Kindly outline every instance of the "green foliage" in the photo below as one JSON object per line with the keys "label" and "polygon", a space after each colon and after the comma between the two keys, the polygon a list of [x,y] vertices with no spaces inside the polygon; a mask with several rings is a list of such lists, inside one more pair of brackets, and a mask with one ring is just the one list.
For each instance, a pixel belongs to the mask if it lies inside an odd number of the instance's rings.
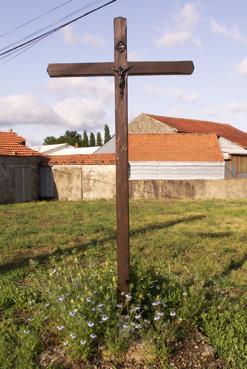
{"label": "green foliage", "polygon": [[104,144],[110,140],[111,138],[110,130],[108,125],[106,124],[104,127]]}
{"label": "green foliage", "polygon": [[102,140],[101,133],[99,132],[97,132],[96,142],[96,146],[102,146]]}
{"label": "green foliage", "polygon": [[64,135],[57,138],[56,138],[53,136],[49,136],[45,138],[44,143],[45,144],[55,144],[68,143],[69,145],[76,146],[82,146],[82,138],[80,134],[76,131],[71,131],[67,130]]}
{"label": "green foliage", "polygon": [[[40,353],[55,352],[74,365],[82,360],[89,361],[99,355],[117,365],[118,361],[124,362],[125,353],[140,342],[144,345],[143,355],[146,359],[146,350],[151,352],[148,362],[151,367],[167,369],[170,356],[177,344],[196,327],[206,336],[215,349],[220,358],[224,359],[227,369],[246,369],[246,282],[247,201],[165,201],[131,201],[131,261],[132,269],[131,300],[123,296],[122,307],[118,309],[115,291],[116,276],[115,253],[115,202],[96,201],[92,202],[42,202],[8,205],[0,205],[0,273],[0,367],[4,369],[39,368]],[[129,314],[125,310],[126,300],[129,306]],[[109,318],[101,323],[103,314]],[[92,327],[87,326],[88,321],[95,323]],[[96,339],[89,336],[93,333],[97,334]],[[53,369],[61,364],[51,364]],[[87,344],[81,343],[86,338]],[[29,263],[30,256],[34,262]]]}
{"label": "green foliage", "polygon": [[247,365],[247,311],[246,309],[247,299],[245,295],[240,301],[228,301],[231,299],[224,300],[217,306],[213,306],[206,312],[202,314],[203,324],[206,333],[209,337],[211,342],[216,349],[219,355],[224,358],[228,368],[235,369],[246,369]]}
{"label": "green foliage", "polygon": [[88,147],[89,145],[89,141],[88,137],[87,132],[85,129],[83,133],[82,143],[82,147]]}
{"label": "green foliage", "polygon": [[92,132],[90,133],[89,146],[92,147],[96,146],[95,137],[94,133]]}

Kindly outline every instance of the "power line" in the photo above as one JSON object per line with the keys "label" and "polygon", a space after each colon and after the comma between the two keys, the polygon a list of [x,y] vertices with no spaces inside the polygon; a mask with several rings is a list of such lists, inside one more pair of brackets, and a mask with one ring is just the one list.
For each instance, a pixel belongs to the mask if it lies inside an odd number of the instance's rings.
{"label": "power line", "polygon": [[2,34],[0,34],[0,38],[2,38],[19,30],[39,19],[40,19],[65,6],[75,0],[67,0],[61,4],[31,19],[20,25]]}
{"label": "power line", "polygon": [[40,33],[45,31],[51,27],[53,27],[57,25],[63,21],[79,13],[83,10],[85,10],[106,0],[95,0],[90,3],[65,16],[54,22],[44,27],[43,27],[19,40],[12,43],[0,49],[0,53],[11,48],[12,48],[20,43],[22,43],[26,40],[27,40]]}
{"label": "power line", "polygon": [[[28,49],[49,36],[63,28],[99,10],[117,1],[118,0],[112,0],[108,2],[75,18],[71,20],[40,35],[14,47],[7,50],[1,53],[0,54],[0,60],[7,58],[14,54],[16,54],[15,55],[0,65],[7,63],[6,62],[11,60],[19,55]],[[17,53],[15,53],[19,50],[21,50],[21,52]],[[101,2],[102,0],[98,1],[96,2]]]}

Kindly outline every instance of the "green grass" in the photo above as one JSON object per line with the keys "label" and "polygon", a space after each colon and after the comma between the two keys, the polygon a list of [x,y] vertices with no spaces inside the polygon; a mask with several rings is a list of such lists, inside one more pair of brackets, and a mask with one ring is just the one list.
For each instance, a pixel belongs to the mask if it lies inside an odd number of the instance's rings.
{"label": "green grass", "polygon": [[[143,314],[150,320],[155,314],[151,308],[152,299],[159,298],[166,304],[164,327],[153,330],[147,329],[144,336],[149,339],[149,345],[163,361],[160,368],[164,368],[176,341],[180,339],[196,326],[202,331],[229,369],[246,369],[247,365],[247,247],[247,201],[133,201],[130,205],[131,254],[133,281],[136,283],[132,286],[133,306],[143,306]],[[56,308],[57,285],[64,286],[66,293],[70,293],[71,283],[77,271],[84,282],[89,273],[95,273],[96,286],[102,283],[103,300],[108,293],[111,298],[112,304],[106,304],[113,323],[118,321],[113,308],[115,295],[115,208],[113,202],[98,201],[94,202],[41,202],[0,206],[0,367],[4,369],[21,368],[37,368],[41,356],[48,346],[59,347],[66,337],[55,332],[54,327],[59,323],[60,305]],[[108,335],[99,329],[100,344],[108,352],[115,353],[123,350],[121,337],[110,322],[107,329]],[[72,341],[71,350],[65,351],[66,361],[77,362],[80,356],[87,360],[97,351],[92,345],[83,350]],[[67,313],[77,304],[78,295],[64,305]],[[156,278],[162,288],[158,295],[153,293],[153,283]],[[54,283],[54,277],[49,271],[55,266],[62,269]],[[177,319],[169,321],[169,313],[173,308],[182,322]],[[68,318],[64,323],[68,333],[72,323]],[[45,309],[44,305],[49,300],[54,310]],[[25,334],[27,324],[31,326],[31,334]],[[82,288],[80,292],[84,297],[89,293]],[[133,344],[133,337],[128,337],[129,345]],[[188,297],[185,301],[182,297],[185,291]],[[45,286],[50,282],[49,293]],[[84,309],[81,313],[86,315],[88,310]],[[112,336],[117,344],[111,343]],[[149,299],[142,297],[151,295]],[[84,272],[80,275],[80,268]],[[90,266],[93,259],[94,265]]]}

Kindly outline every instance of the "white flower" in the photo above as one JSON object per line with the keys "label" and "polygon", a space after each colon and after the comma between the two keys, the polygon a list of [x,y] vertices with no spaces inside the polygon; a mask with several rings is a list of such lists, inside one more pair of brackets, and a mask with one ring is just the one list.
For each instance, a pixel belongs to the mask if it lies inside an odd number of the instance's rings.
{"label": "white flower", "polygon": [[94,339],[98,336],[97,335],[93,333],[89,335],[91,336],[90,337],[93,339]]}
{"label": "white flower", "polygon": [[170,314],[171,317],[175,317],[176,316],[176,312],[175,311],[171,311]]}
{"label": "white flower", "polygon": [[135,311],[136,311],[140,310],[140,306],[136,306],[138,307],[135,307]]}
{"label": "white flower", "polygon": [[156,314],[160,316],[160,317],[164,315],[164,313],[160,311],[161,312],[159,312]]}
{"label": "white flower", "polygon": [[54,267],[51,271],[52,274],[55,274],[57,271]]}
{"label": "white flower", "polygon": [[125,324],[124,323],[122,327],[125,329],[128,329],[129,327],[129,325]]}
{"label": "white flower", "polygon": [[142,328],[142,325],[140,324],[135,324],[135,328],[138,329]]}
{"label": "white flower", "polygon": [[91,321],[90,320],[87,324],[89,328],[90,326],[90,328],[94,326],[94,323]]}
{"label": "white flower", "polygon": [[76,315],[76,311],[75,310],[70,312],[69,311],[69,316],[72,317],[74,317]]}
{"label": "white flower", "polygon": [[77,336],[75,334],[71,333],[70,336],[73,340],[76,339]]}
{"label": "white flower", "polygon": [[57,326],[57,330],[60,331],[64,329],[64,326],[62,324],[61,326]]}
{"label": "white flower", "polygon": [[102,321],[107,321],[109,319],[108,316],[104,315],[102,317]]}
{"label": "white flower", "polygon": [[31,331],[27,329],[27,330],[22,331],[26,334],[29,334],[30,332]]}
{"label": "white flower", "polygon": [[91,310],[94,312],[96,311],[96,308],[94,307],[93,306]]}
{"label": "white flower", "polygon": [[159,315],[155,315],[154,318],[155,322],[156,321],[160,319],[160,316]]}
{"label": "white flower", "polygon": [[101,303],[97,305],[98,308],[102,308],[104,305],[105,304]]}
{"label": "white flower", "polygon": [[121,309],[123,306],[123,305],[119,303],[119,304],[116,305],[117,307]]}
{"label": "white flower", "polygon": [[63,295],[59,297],[58,300],[60,302],[62,302],[64,300],[64,296]]}
{"label": "white flower", "polygon": [[87,296],[86,301],[90,303],[91,302],[91,298],[89,296],[88,298]]}
{"label": "white flower", "polygon": [[160,305],[160,301],[158,299],[156,302],[155,300],[152,304],[153,306],[157,306]]}
{"label": "white flower", "polygon": [[68,341],[64,341],[63,344],[65,346],[69,345],[68,344]]}
{"label": "white flower", "polygon": [[46,303],[45,306],[45,307],[49,307],[50,305],[50,303]]}
{"label": "white flower", "polygon": [[131,298],[132,298],[130,294],[126,294],[125,296],[126,300],[131,300]]}
{"label": "white flower", "polygon": [[141,315],[139,314],[135,316],[135,319],[140,319],[141,317]]}
{"label": "white flower", "polygon": [[86,344],[86,340],[82,340],[84,339],[80,340],[80,345],[85,345]]}

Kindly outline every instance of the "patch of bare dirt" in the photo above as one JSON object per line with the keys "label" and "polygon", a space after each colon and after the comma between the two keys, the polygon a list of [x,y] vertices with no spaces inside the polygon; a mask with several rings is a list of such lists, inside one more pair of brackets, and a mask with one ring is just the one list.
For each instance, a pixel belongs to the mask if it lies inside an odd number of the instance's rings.
{"label": "patch of bare dirt", "polygon": [[194,330],[191,335],[182,341],[177,343],[175,347],[174,351],[169,361],[171,368],[178,369],[224,369],[224,364],[221,360],[217,359],[214,348],[208,344],[205,338],[198,330]]}

